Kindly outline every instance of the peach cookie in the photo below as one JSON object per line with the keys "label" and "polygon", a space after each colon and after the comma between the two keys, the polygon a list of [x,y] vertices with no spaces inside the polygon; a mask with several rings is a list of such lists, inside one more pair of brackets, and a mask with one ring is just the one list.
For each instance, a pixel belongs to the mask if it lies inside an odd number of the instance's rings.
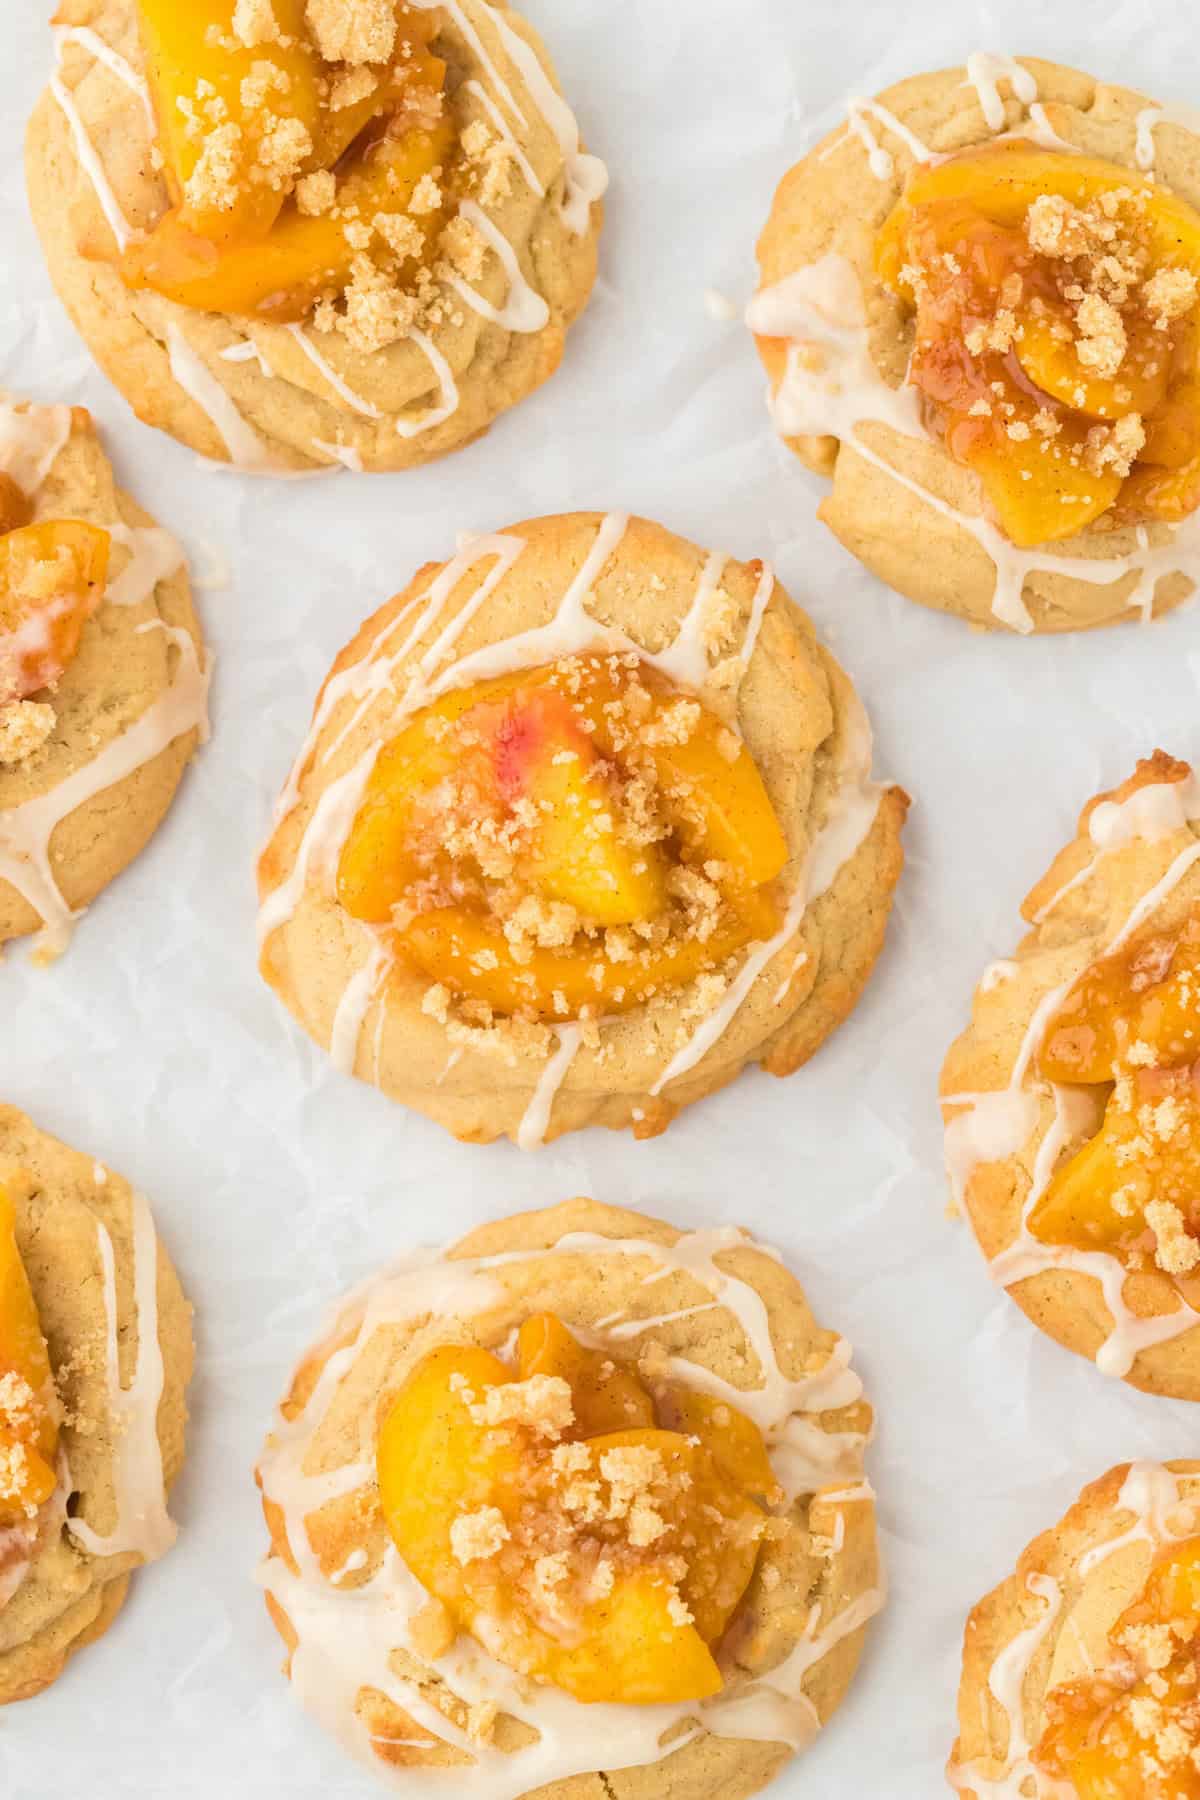
{"label": "peach cookie", "polygon": [[759,247],[762,285],[747,314],[770,377],[775,425],[798,457],[834,482],[819,514],[846,546],[888,584],[923,604],[1021,632],[1077,629],[1167,610],[1192,593],[1200,571],[1200,138],[1167,109],[1054,64],[977,54],[966,66],[905,81],[876,100],[852,100],[849,121],[784,178]]}
{"label": "peach cookie", "polygon": [[166,1494],[182,1463],[186,1389],[193,1363],[190,1312],[143,1198],[103,1166],[48,1137],[12,1108],[0,1107],[0,1703],[31,1697],[57,1679],[72,1652],[103,1634],[121,1607],[133,1569],[166,1554],[177,1532],[166,1511]]}
{"label": "peach cookie", "polygon": [[977,990],[972,1024],[951,1050],[941,1077],[948,1168],[993,1273],[1040,1328],[1110,1373],[1151,1391],[1200,1400],[1200,1283],[1200,1019],[1195,982],[1200,965],[1200,787],[1188,766],[1158,753],[1112,794],[1098,796],[1084,809],[1078,834],[1030,894],[1022,909],[1033,928],[1011,961],[993,965]]}
{"label": "peach cookie", "polygon": [[1034,1795],[1049,1800],[1194,1800],[1200,1791],[1200,1462],[1123,1464],[1089,1486],[1059,1524],[1029,1545],[1014,1573],[973,1610],[966,1628],[959,1705],[960,1734],[947,1769],[950,1785],[969,1800],[1015,1800]]}
{"label": "peach cookie", "polygon": [[448,564],[427,567],[344,649],[324,687],[260,864],[262,973],[340,1068],[354,1072],[473,1142],[507,1134],[525,1147],[591,1123],[656,1133],[685,1105],[729,1081],[751,1060],[782,1076],[802,1063],[851,1009],[879,952],[898,866],[905,796],[870,782],[871,734],[850,685],[766,567],[706,554],[646,520],[579,514],[533,521],[470,542]]}
{"label": "peach cookie", "polygon": [[11,404],[0,395],[0,943],[42,928],[37,954],[48,959],[64,949],[75,918],[144,847],[165,814],[196,744],[207,731],[205,660],[180,546],[114,484],[112,471],[85,409]]}
{"label": "peach cookie", "polygon": [[140,416],[204,454],[261,473],[324,467],[388,470],[421,464],[466,444],[553,373],[595,277],[605,166],[581,150],[578,130],[538,38],[517,14],[487,0],[63,0],[54,22],[58,68],[32,119],[26,151],[30,199],[53,281],[88,347]]}
{"label": "peach cookie", "polygon": [[481,1228],[440,1257],[412,1256],[354,1294],[297,1372],[258,1470],[272,1547],[261,1576],[301,1699],[360,1758],[401,1771],[396,1783],[422,1792],[425,1766],[456,1767],[455,1792],[512,1800],[533,1790],[559,1800],[593,1793],[598,1771],[643,1770],[643,1792],[737,1800],[758,1790],[827,1720],[845,1693],[882,1592],[872,1494],[861,1467],[872,1418],[844,1341],[817,1327],[798,1284],[776,1257],[733,1227],[683,1234],[655,1220],[583,1199]]}

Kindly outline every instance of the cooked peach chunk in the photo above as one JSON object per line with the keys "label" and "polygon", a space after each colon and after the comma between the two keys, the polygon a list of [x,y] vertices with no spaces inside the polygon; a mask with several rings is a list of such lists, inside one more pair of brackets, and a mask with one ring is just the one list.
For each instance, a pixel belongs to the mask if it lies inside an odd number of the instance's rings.
{"label": "cooked peach chunk", "polygon": [[659,993],[683,986],[753,943],[770,939],[779,928],[779,911],[769,896],[753,891],[730,902],[724,921],[706,938],[673,938],[634,953],[629,961],[611,962],[600,947],[584,939],[582,949],[534,949],[517,953],[500,924],[468,908],[443,908],[420,913],[395,930],[397,952],[432,981],[443,982],[507,1015],[530,1011],[548,1019],[577,1017],[584,1011],[615,1013],[627,1012]]}
{"label": "cooked peach chunk", "polygon": [[1121,951],[1093,962],[1071,989],[1047,1025],[1039,1057],[1040,1072],[1049,1080],[1065,1084],[1101,1084],[1112,1080],[1120,1064],[1140,1062],[1163,1068],[1195,1061],[1200,1054],[1200,907],[1193,910],[1180,930],[1168,933],[1145,931],[1133,937]]}
{"label": "cooked peach chunk", "polygon": [[[616,1398],[611,1378],[595,1386],[588,1356],[557,1319],[543,1316],[526,1322],[517,1374],[487,1352],[463,1346],[435,1350],[412,1371],[389,1409],[378,1436],[377,1463],[383,1514],[396,1547],[419,1581],[448,1608],[458,1628],[475,1633],[500,1660],[587,1703],[658,1704],[703,1698],[719,1691],[723,1681],[712,1652],[753,1575],[764,1523],[759,1507],[721,1473],[703,1446],[652,1425],[579,1437],[597,1411],[576,1416],[572,1383],[544,1367],[570,1368],[588,1405]],[[629,1395],[641,1385],[628,1373]]]}
{"label": "cooked peach chunk", "polygon": [[585,1437],[635,1427],[654,1427],[656,1406],[635,1372],[600,1350],[587,1348],[552,1314],[539,1314],[524,1322],[518,1337],[518,1372],[522,1382],[536,1375],[557,1376],[569,1383],[574,1411],[573,1434]]}
{"label": "cooked peach chunk", "polygon": [[669,1429],[700,1440],[720,1472],[746,1492],[773,1500],[781,1493],[761,1432],[755,1423],[736,1407],[703,1391],[673,1383],[656,1394],[656,1407],[662,1423]]}
{"label": "cooked peach chunk", "polygon": [[1055,1173],[1030,1215],[1029,1230],[1043,1242],[1109,1250],[1132,1249],[1150,1228],[1156,1236],[1158,1264],[1171,1273],[1188,1274],[1200,1260],[1200,1064],[1187,1069],[1139,1070],[1119,1080],[1107,1105],[1101,1130]]}
{"label": "cooked peach chunk", "polygon": [[29,523],[32,517],[32,502],[10,475],[0,470],[0,534],[8,533]]}
{"label": "cooked peach chunk", "polygon": [[110,543],[109,533],[80,521],[66,520],[25,525],[0,536],[0,706],[55,685],[75,657],[84,626],[102,598]]}
{"label": "cooked peach chunk", "polygon": [[1078,1800],[1200,1800],[1200,1765],[1197,1761],[1198,1628],[1200,1624],[1200,1539],[1191,1537],[1157,1561],[1140,1598],[1119,1617],[1108,1635],[1119,1670],[1073,1681],[1051,1690],[1047,1700],[1047,1726],[1032,1756],[1037,1767],[1052,1778],[1068,1780]]}
{"label": "cooked peach chunk", "polygon": [[[881,278],[916,309],[916,338],[909,376],[922,394],[927,419],[955,458],[976,471],[1000,528],[1021,548],[1074,536],[1104,514],[1118,524],[1185,517],[1200,494],[1190,465],[1200,466],[1200,444],[1190,443],[1178,397],[1197,377],[1196,319],[1200,295],[1200,213],[1153,181],[1098,159],[1048,152],[1020,140],[918,167],[876,240],[875,259]],[[1189,476],[1148,476],[1142,464],[1155,459]]]}
{"label": "cooked peach chunk", "polygon": [[21,1517],[47,1499],[57,1483],[53,1467],[58,1441],[57,1406],[48,1354],[32,1292],[16,1240],[14,1207],[7,1192],[0,1187],[0,1523]]}
{"label": "cooked peach chunk", "polygon": [[[339,179],[334,208],[318,216],[308,216],[290,199],[265,237],[219,243],[195,229],[188,210],[170,211],[147,237],[131,242],[120,260],[121,277],[130,289],[150,288],[192,309],[287,322],[303,319],[321,296],[344,289],[359,250],[350,244],[344,228],[348,217],[365,223],[371,232],[365,253],[378,259],[392,254],[375,221],[406,212],[420,180],[441,163],[448,152],[451,128],[444,123],[429,131],[416,129],[399,138],[384,137]],[[426,215],[420,222],[423,235],[437,221]]]}
{"label": "cooked peach chunk", "polygon": [[305,0],[270,0],[278,32],[249,48],[235,36],[233,0],[137,0],[148,77],[172,199],[185,205],[191,231],[219,242],[263,235],[280,212],[291,177],[303,166],[310,166],[321,117],[321,63],[307,32]]}

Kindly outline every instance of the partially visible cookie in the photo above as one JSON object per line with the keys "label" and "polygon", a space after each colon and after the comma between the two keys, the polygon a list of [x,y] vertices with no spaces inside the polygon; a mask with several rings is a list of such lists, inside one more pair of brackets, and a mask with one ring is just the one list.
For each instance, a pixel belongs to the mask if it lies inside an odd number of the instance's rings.
{"label": "partially visible cookie", "polygon": [[227,29],[207,31],[212,14],[164,0],[67,0],[54,17],[55,72],[30,121],[25,155],[30,201],[53,283],[89,348],[140,417],[202,453],[259,474],[325,469],[398,470],[427,462],[469,443],[554,373],[595,279],[606,169],[586,152],[541,39],[518,13],[490,0],[281,1],[225,8]]}
{"label": "partially visible cookie", "polygon": [[41,1132],[13,1108],[0,1108],[0,1703],[29,1698],[57,1679],[72,1653],[103,1634],[122,1605],[132,1570],[163,1555],[176,1538],[165,1500],[183,1459],[186,1389],[193,1363],[191,1312],[145,1202],[121,1177]]}
{"label": "partially visible cookie", "polygon": [[994,1277],[1048,1335],[1140,1389],[1185,1398],[1200,1399],[1200,1187],[1200,1025],[1195,998],[1200,959],[1200,786],[1189,766],[1158,752],[1117,789],[1097,796],[1083,810],[1077,835],[1030,892],[1021,909],[1031,928],[1010,959],[990,965],[975,993],[972,1022],[948,1053],[941,1079],[948,1171]]}
{"label": "partially visible cookie", "polygon": [[871,729],[850,682],[766,565],[708,553],[647,519],[582,513],[538,519],[468,541],[452,560],[423,568],[345,647],[323,687],[259,866],[261,971],[299,1021],[338,1063],[474,1143],[506,1135],[528,1148],[593,1123],[649,1136],[753,1062],[780,1076],[796,1071],[853,1009],[880,951],[899,868],[906,795],[871,779]]}
{"label": "partially visible cookie", "polygon": [[984,626],[1030,632],[1073,630],[1164,613],[1192,594],[1200,574],[1200,444],[1191,438],[1190,351],[1200,293],[1200,134],[1139,93],[1046,61],[976,54],[963,66],[912,77],[872,99],[851,100],[848,118],[784,176],[759,243],[760,289],[747,312],[770,382],[774,423],[791,450],[833,484],[817,513],[854,556],[909,598]]}
{"label": "partially visible cookie", "polygon": [[735,1228],[687,1233],[635,1213],[580,1199],[483,1227],[440,1256],[418,1255],[398,1263],[346,1300],[297,1371],[257,1469],[272,1548],[260,1575],[299,1696],[356,1756],[420,1794],[430,1767],[454,1766],[456,1794],[494,1792],[583,1800],[600,1786],[616,1794],[745,1800],[809,1743],[843,1698],[882,1595],[872,1493],[861,1466],[872,1419],[843,1340],[817,1326],[798,1283],[776,1258]]}
{"label": "partially visible cookie", "polygon": [[65,946],[75,919],[146,844],[166,813],[191,755],[207,729],[208,668],[180,545],[118,488],[89,414],[84,409],[0,401],[0,942],[41,929],[40,951],[53,956]]}
{"label": "partially visible cookie", "polygon": [[1061,1521],[1027,1547],[1013,1573],[974,1608],[967,1622],[958,1702],[959,1736],[946,1771],[951,1785],[966,1800],[991,1800],[1000,1795],[1183,1795],[1192,1791],[1200,1750],[1196,1697],[1200,1645],[1200,1462],[1122,1464],[1088,1486]]}

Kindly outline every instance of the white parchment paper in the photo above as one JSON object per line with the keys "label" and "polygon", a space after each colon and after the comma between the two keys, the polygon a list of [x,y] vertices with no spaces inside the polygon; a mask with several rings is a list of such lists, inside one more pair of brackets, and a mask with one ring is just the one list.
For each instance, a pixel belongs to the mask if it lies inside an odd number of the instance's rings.
{"label": "white parchment paper", "polygon": [[[748,297],[755,240],[778,176],[840,114],[842,98],[984,49],[1051,56],[1136,85],[1159,99],[1198,102],[1192,0],[1059,0],[1058,5],[785,0],[528,0],[527,12],[548,34],[587,135],[614,173],[600,285],[555,380],[467,452],[412,475],[276,484],[213,471],[143,426],[93,368],[52,295],[24,203],[22,126],[49,65],[48,3],[0,0],[0,385],[93,409],[124,484],[189,546],[217,668],[213,736],[152,848],[95,907],[57,967],[36,971],[17,947],[0,970],[0,1096],[143,1186],[196,1305],[200,1357],[175,1552],[136,1579],[124,1615],[45,1697],[0,1713],[0,1794],[16,1800],[214,1800],[361,1800],[382,1790],[302,1716],[278,1670],[281,1649],[250,1576],[263,1538],[250,1468],[287,1372],[337,1293],[409,1244],[449,1239],[481,1219],[585,1191],[685,1223],[744,1222],[788,1254],[823,1321],[850,1335],[880,1421],[871,1459],[893,1588],[848,1703],[820,1742],[776,1785],[779,1798],[924,1800],[943,1791],[964,1613],[1089,1480],[1121,1458],[1195,1454],[1200,1413],[1128,1391],[1051,1345],[991,1286],[966,1227],[946,1221],[935,1076],[982,966],[1016,941],[1018,899],[1068,835],[1082,801],[1158,745],[1185,757],[1199,753],[1200,612],[1191,608],[1156,626],[1035,642],[980,635],[883,590],[814,521],[820,487],[771,440],[757,359],[741,325],[713,321],[704,289]],[[635,509],[735,555],[771,557],[856,679],[877,727],[877,765],[914,795],[907,866],[885,956],[860,1008],[811,1066],[784,1084],[755,1072],[646,1145],[592,1131],[535,1154],[466,1147],[333,1071],[290,1024],[254,972],[252,861],[326,666],[363,617],[425,561],[451,553],[456,533],[573,507]]]}

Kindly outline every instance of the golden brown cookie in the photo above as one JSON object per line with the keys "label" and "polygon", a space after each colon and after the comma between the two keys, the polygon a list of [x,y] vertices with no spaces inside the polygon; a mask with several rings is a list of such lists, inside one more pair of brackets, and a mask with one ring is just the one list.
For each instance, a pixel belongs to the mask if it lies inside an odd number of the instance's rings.
{"label": "golden brown cookie", "polygon": [[27,169],[31,205],[54,284],[91,351],[140,417],[209,456],[261,473],[328,467],[387,471],[421,464],[465,445],[553,373],[595,278],[605,167],[580,149],[579,132],[541,43],[520,15],[488,0],[260,0],[178,9],[172,0],[68,0],[54,26],[58,66],[28,128]]}
{"label": "golden brown cookie", "polygon": [[0,1108],[0,1703],[32,1697],[59,1677],[70,1654],[103,1634],[121,1606],[132,1570],[165,1554],[176,1537],[165,1499],[182,1463],[186,1389],[193,1363],[191,1312],[144,1201],[120,1176],[42,1133],[13,1108]]}
{"label": "golden brown cookie", "polygon": [[197,743],[207,732],[207,667],[181,547],[120,489],[85,409],[0,401],[0,942],[41,929],[39,953],[51,957],[65,947],[74,920],[144,846],[164,817]]}
{"label": "golden brown cookie", "polygon": [[958,1708],[960,1733],[947,1770],[951,1786],[968,1800],[1015,1800],[1023,1794],[1184,1796],[1192,1791],[1200,1733],[1196,1720],[1197,1640],[1200,1618],[1200,1462],[1122,1464],[1086,1488],[1062,1520],[1027,1547],[1012,1575],[975,1607],[966,1626]]}
{"label": "golden brown cookie", "polygon": [[[454,1764],[459,1791],[572,1800],[602,1785],[613,1794],[740,1798],[757,1790],[826,1723],[845,1692],[882,1593],[871,1492],[861,1468],[872,1419],[843,1341],[816,1326],[797,1281],[737,1228],[686,1233],[637,1214],[580,1199],[479,1229],[441,1256],[406,1258],[349,1298],[297,1372],[257,1471],[273,1547],[260,1575],[301,1699],[366,1763],[380,1758],[419,1787],[424,1766]],[[708,1510],[684,1532],[699,1497]],[[512,1469],[524,1504],[513,1506]]]}
{"label": "golden brown cookie", "polygon": [[526,1147],[592,1123],[656,1133],[681,1109],[757,1062],[778,1076],[795,1071],[852,1009],[879,952],[900,863],[904,794],[871,782],[871,733],[849,682],[765,565],[710,555],[645,519],[579,514],[535,520],[471,541],[449,563],[428,566],[372,618],[336,661],[286,789],[259,869],[261,970],[291,1011],[337,1063],[475,1143],[507,1135]]}
{"label": "golden brown cookie", "polygon": [[941,1077],[948,1171],[993,1275],[1042,1330],[1109,1373],[1155,1393],[1200,1399],[1199,1222],[1194,1200],[1200,1144],[1200,1051],[1192,973],[1200,959],[1200,790],[1189,766],[1158,752],[1117,789],[1088,802],[1076,836],[1030,893],[1021,910],[1031,928],[1011,959],[991,965],[976,991],[971,1025],[951,1048]]}
{"label": "golden brown cookie", "polygon": [[844,545],[886,583],[917,601],[985,625],[1024,632],[1070,630],[1164,612],[1192,593],[1200,567],[1192,390],[1200,235],[1200,137],[1141,95],[1044,61],[978,55],[960,67],[916,77],[851,106],[849,118],[785,176],[759,244],[760,288],[747,313],[770,378],[774,424],[798,457],[833,483],[818,513]]}

